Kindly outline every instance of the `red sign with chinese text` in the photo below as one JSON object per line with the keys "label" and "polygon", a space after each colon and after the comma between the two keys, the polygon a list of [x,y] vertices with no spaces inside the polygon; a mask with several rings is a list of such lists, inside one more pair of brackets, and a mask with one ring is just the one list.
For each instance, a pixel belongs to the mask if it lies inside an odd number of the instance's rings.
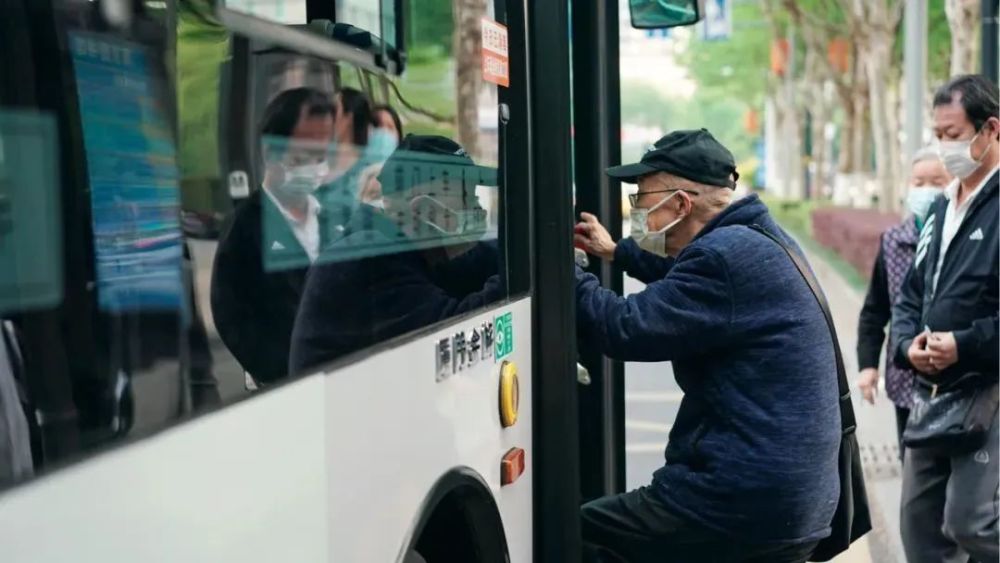
{"label": "red sign with chinese text", "polygon": [[482,76],[484,80],[504,87],[509,87],[510,83],[508,39],[507,27],[487,18],[482,18]]}

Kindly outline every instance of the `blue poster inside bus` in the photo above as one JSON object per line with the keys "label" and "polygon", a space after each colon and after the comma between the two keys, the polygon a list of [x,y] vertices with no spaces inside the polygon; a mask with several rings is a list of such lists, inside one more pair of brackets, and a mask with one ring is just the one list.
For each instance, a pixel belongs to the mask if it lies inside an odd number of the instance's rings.
{"label": "blue poster inside bus", "polygon": [[70,35],[70,47],[77,86],[90,190],[99,308],[108,312],[179,309],[182,302],[182,236],[179,221],[179,195],[174,143],[154,77],[144,48],[136,44],[95,34],[74,33]]}

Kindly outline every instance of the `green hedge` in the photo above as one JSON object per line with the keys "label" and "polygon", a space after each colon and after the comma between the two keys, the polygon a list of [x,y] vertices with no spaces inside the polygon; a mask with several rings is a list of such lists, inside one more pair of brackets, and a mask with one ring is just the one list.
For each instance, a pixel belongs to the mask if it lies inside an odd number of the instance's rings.
{"label": "green hedge", "polygon": [[817,243],[813,238],[812,219],[812,212],[817,209],[831,205],[828,201],[820,200],[799,201],[785,200],[762,195],[762,199],[768,207],[772,216],[782,227],[796,238],[805,250],[825,261],[833,268],[856,290],[864,292],[867,286],[867,279],[863,276],[849,263],[832,250]]}

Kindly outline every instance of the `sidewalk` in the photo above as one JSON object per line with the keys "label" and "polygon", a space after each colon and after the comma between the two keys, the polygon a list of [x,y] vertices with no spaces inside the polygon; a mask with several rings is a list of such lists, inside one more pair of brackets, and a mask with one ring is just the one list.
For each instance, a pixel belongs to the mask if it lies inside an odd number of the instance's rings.
{"label": "sidewalk", "polygon": [[846,282],[840,274],[824,260],[808,250],[804,249],[829,303],[838,335],[851,388],[858,425],[858,437],[865,473],[867,490],[872,511],[873,531],[857,542],[849,552],[835,559],[836,563],[905,563],[899,531],[899,513],[901,481],[893,404],[881,392],[874,406],[862,401],[854,381],[858,372],[856,352],[857,323],[864,296]]}

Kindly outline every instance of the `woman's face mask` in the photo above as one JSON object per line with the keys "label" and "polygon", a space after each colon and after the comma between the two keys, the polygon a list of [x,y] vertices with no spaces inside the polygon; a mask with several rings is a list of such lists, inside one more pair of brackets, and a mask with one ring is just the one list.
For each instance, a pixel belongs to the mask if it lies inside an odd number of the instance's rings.
{"label": "woman's face mask", "polygon": [[665,204],[679,193],[679,190],[673,192],[651,208],[646,209],[634,207],[630,210],[631,230],[631,238],[643,249],[659,256],[667,256],[665,243],[668,232],[686,217],[682,215],[661,229],[650,232],[648,224],[648,215]]}
{"label": "woman's face mask", "polygon": [[369,135],[368,144],[365,149],[367,157],[374,161],[385,161],[396,148],[398,144],[397,136],[393,133],[383,128],[373,128]]}
{"label": "woman's face mask", "polygon": [[993,139],[991,138],[989,143],[978,159],[973,158],[971,153],[972,146],[975,141],[982,133],[983,128],[969,140],[941,141],[938,148],[939,156],[950,174],[960,179],[965,179],[977,170],[990,149],[992,149]]}
{"label": "woman's face mask", "polygon": [[284,181],[278,190],[289,195],[305,196],[313,193],[317,190],[329,173],[329,166],[325,160],[319,163],[296,165],[282,165]]}
{"label": "woman's face mask", "polygon": [[921,223],[925,220],[934,201],[942,192],[942,187],[936,187],[922,186],[920,187],[914,186],[909,188],[906,199],[906,204],[907,208]]}

